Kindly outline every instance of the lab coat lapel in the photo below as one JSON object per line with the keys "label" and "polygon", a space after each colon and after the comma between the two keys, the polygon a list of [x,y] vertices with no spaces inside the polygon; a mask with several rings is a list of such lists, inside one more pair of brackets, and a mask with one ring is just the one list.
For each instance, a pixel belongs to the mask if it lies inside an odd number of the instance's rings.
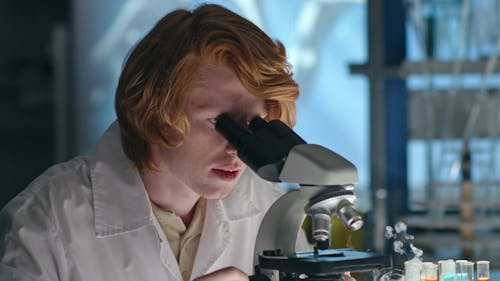
{"label": "lab coat lapel", "polygon": [[95,228],[97,237],[103,237],[115,235],[143,227],[151,224],[153,215],[150,206],[149,199],[137,169],[133,168],[133,164],[124,154],[120,141],[120,133],[118,123],[114,122],[101,138],[96,148],[96,152],[91,159],[90,166],[90,176],[92,184]]}
{"label": "lab coat lapel", "polygon": [[237,234],[234,225],[242,221],[254,217],[262,212],[256,206],[248,193],[249,188],[248,173],[245,173],[240,180],[229,197],[223,200],[207,200],[206,213],[202,234],[197,253],[203,253],[203,256],[197,255],[193,267],[191,278],[204,275],[218,269],[217,262],[224,254],[224,252],[231,243]]}
{"label": "lab coat lapel", "polygon": [[222,255],[224,251],[230,243],[233,236],[231,232],[230,222],[227,217],[224,209],[220,200],[209,200],[207,203],[207,210],[202,233],[197,253],[203,253],[203,256],[197,255],[194,266],[193,267],[192,276],[200,276],[209,273],[213,271],[212,267]]}

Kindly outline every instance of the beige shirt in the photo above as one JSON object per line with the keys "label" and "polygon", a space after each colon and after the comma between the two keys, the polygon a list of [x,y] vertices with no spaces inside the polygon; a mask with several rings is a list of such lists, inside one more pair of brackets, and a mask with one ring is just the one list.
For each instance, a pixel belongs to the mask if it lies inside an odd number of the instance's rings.
{"label": "beige shirt", "polygon": [[187,229],[180,217],[175,214],[175,213],[163,210],[154,204],[152,204],[153,208],[153,212],[165,234],[179,265],[180,270],[184,281],[188,281],[190,278],[202,230],[205,213],[206,199],[200,198],[197,204],[193,218]]}

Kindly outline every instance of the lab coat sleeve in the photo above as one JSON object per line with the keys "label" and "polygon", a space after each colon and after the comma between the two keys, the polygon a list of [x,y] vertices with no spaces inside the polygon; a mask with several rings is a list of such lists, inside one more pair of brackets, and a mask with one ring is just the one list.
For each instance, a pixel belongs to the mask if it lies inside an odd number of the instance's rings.
{"label": "lab coat sleeve", "polygon": [[0,213],[0,280],[5,281],[58,281],[71,279],[67,276],[68,269],[65,251],[57,233],[57,227],[52,221],[50,215],[50,204],[48,204],[34,195],[26,192],[9,203]]}
{"label": "lab coat sleeve", "polygon": [[7,265],[3,263],[0,263],[0,280],[13,281],[36,281],[22,271],[16,268]]}

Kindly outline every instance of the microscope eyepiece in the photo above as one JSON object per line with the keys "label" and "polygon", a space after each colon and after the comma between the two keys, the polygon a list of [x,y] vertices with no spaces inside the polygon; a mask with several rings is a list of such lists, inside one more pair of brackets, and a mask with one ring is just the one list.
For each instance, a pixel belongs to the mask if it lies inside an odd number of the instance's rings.
{"label": "microscope eyepiece", "polygon": [[221,134],[222,134],[233,147],[238,150],[242,148],[242,141],[244,137],[250,134],[242,128],[239,124],[234,121],[226,114],[222,114],[216,118],[215,129]]}
{"label": "microscope eyepiece", "polygon": [[235,121],[227,114],[223,114],[216,118],[215,128],[220,134],[224,136],[227,140],[237,151],[239,158],[261,177],[269,181],[277,182],[281,181],[279,177],[285,161],[292,149],[296,146],[305,143],[296,133],[285,124],[279,120],[274,120],[267,122],[263,119],[259,117],[255,117],[250,123],[248,127],[243,127]]}
{"label": "microscope eyepiece", "polygon": [[249,128],[253,131],[258,130],[265,127],[267,124],[267,122],[263,119],[259,117],[256,117],[252,119],[249,125]]}

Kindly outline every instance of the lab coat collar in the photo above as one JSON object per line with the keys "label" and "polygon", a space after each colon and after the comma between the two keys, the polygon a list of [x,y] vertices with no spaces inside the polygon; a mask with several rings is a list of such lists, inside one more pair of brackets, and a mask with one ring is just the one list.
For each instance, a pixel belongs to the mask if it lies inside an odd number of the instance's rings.
{"label": "lab coat collar", "polygon": [[220,217],[230,222],[238,221],[244,219],[250,218],[257,215],[262,212],[256,205],[249,193],[249,184],[256,184],[252,180],[252,178],[257,177],[248,167],[237,183],[232,192],[230,196],[220,201],[220,206],[218,203],[213,205],[219,207],[220,211]]}
{"label": "lab coat collar", "polygon": [[191,278],[200,276],[218,269],[214,267],[219,259],[223,256],[224,252],[236,237],[235,231],[233,226],[245,219],[249,219],[264,212],[264,210],[259,209],[251,198],[247,184],[254,184],[250,178],[257,176],[248,169],[242,176],[236,185],[232,193],[228,198],[221,200],[208,200],[207,205],[207,210],[202,235],[199,246],[198,252],[204,254],[201,256],[197,255],[194,264]]}
{"label": "lab coat collar", "polygon": [[131,231],[152,223],[152,213],[150,203],[139,173],[130,160],[125,155],[122,148],[118,123],[115,121],[103,135],[97,145],[94,157],[91,158],[91,178],[93,194],[95,231],[98,237],[103,237]]}
{"label": "lab coat collar", "polygon": [[[94,220],[97,237],[104,237],[131,231],[153,223],[154,219],[149,199],[138,170],[133,166],[133,162],[126,157],[122,148],[118,123],[115,121],[102,136],[96,148],[95,154],[91,161],[91,177],[94,207]],[[207,204],[207,212],[215,213],[214,224],[222,227],[221,231],[230,237],[232,236],[227,232],[231,222],[235,222],[255,216],[262,212],[256,205],[248,192],[248,184],[255,184],[252,178],[258,177],[248,168],[243,174],[229,197],[222,200],[213,200],[212,204]]]}

